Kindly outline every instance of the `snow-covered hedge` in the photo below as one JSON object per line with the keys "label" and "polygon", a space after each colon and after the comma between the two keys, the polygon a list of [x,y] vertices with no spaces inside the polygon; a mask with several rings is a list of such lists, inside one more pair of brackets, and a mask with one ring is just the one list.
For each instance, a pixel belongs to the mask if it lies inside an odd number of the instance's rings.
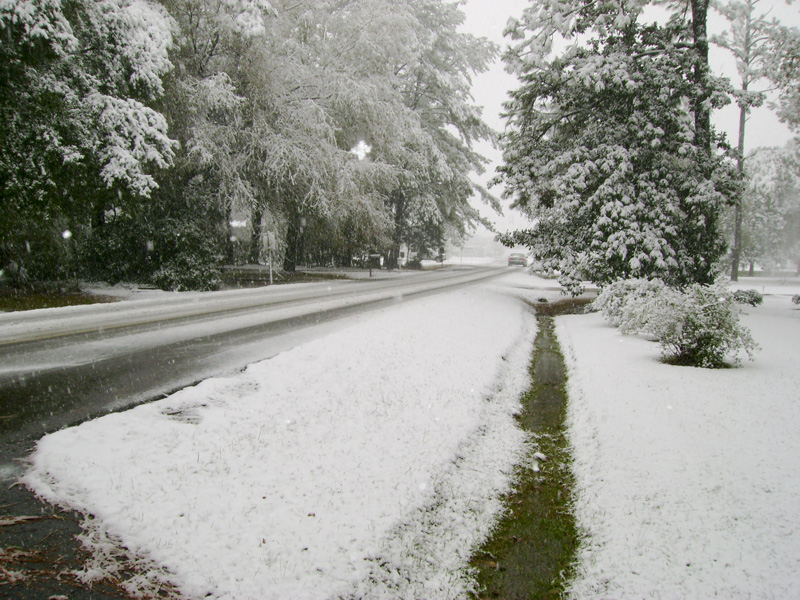
{"label": "snow-covered hedge", "polygon": [[749,290],[736,290],[733,294],[734,299],[739,303],[744,304],[749,304],[753,306],[759,305],[763,303],[763,295],[753,288]]}
{"label": "snow-covered hedge", "polygon": [[678,364],[714,368],[725,366],[728,361],[739,365],[741,350],[751,359],[758,348],[749,331],[739,323],[740,310],[730,289],[722,283],[707,285],[694,284],[682,290],[672,289],[659,280],[628,280],[614,283],[603,290],[596,302],[608,321],[627,334],[643,333],[651,336],[660,343],[665,360]]}

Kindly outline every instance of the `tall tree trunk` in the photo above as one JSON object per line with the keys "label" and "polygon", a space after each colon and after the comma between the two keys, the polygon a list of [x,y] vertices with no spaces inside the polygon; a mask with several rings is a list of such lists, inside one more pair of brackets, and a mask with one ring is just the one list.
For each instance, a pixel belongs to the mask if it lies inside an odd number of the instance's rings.
{"label": "tall tree trunk", "polygon": [[710,96],[708,88],[709,58],[709,43],[707,33],[707,17],[709,0],[691,0],[692,18],[692,26],[696,59],[694,71],[694,78],[698,91],[693,104],[695,124],[696,145],[711,154],[711,129],[710,108],[707,103]]}
{"label": "tall tree trunk", "polygon": [[[695,56],[695,62],[693,75],[695,87],[695,96],[692,103],[695,125],[695,144],[701,153],[699,159],[704,162],[703,172],[708,179],[712,180],[713,159],[710,99],[711,95],[709,59],[709,43],[707,29],[707,21],[709,0],[691,0],[692,18],[692,28]],[[703,224],[702,230],[698,230],[690,241],[696,260],[693,269],[693,279],[698,283],[709,284],[714,280],[713,263],[718,257],[720,237],[719,226],[720,207],[716,203],[713,205],[693,207],[690,218],[702,220]]]}
{"label": "tall tree trunk", "polygon": [[232,234],[232,209],[229,205],[224,211],[225,217],[225,223],[223,229],[225,235],[224,244],[224,248],[227,262],[230,266],[236,263],[236,257],[234,241]]}
{"label": "tall tree trunk", "polygon": [[306,226],[306,220],[299,212],[295,212],[288,222],[286,243],[287,241],[287,247],[284,262],[284,270],[294,272],[299,264],[303,264],[305,257],[305,237],[304,230]]}
{"label": "tall tree trunk", "polygon": [[106,208],[106,203],[104,199],[96,201],[92,209],[91,222],[91,229],[98,229],[104,226],[106,222],[105,214]]}
{"label": "tall tree trunk", "polygon": [[298,247],[296,259],[296,263],[299,265],[307,265],[305,250],[305,237],[306,221],[304,217],[300,217],[299,233],[298,238]]}
{"label": "tall tree trunk", "polygon": [[[738,281],[738,276],[741,252],[742,204],[743,198],[741,193],[735,203],[734,224],[734,235],[731,265],[731,281]],[[745,133],[747,110],[745,106],[740,106],[738,141],[738,152],[737,165],[739,174],[742,180],[744,179],[744,155]],[[748,86],[747,81],[743,85],[743,91],[747,92]]]}
{"label": "tall tree trunk", "polygon": [[263,214],[263,208],[259,203],[253,207],[251,219],[252,230],[250,243],[249,262],[252,264],[258,264],[261,256],[261,251],[263,247],[263,228],[262,224]]}
{"label": "tall tree trunk", "polygon": [[293,217],[288,221],[287,230],[286,243],[287,245],[284,257],[284,263],[283,268],[285,271],[294,272],[298,262],[300,229],[299,218]]}
{"label": "tall tree trunk", "polygon": [[[752,64],[755,59],[753,55],[753,22],[752,18],[755,2],[748,2],[744,32],[744,38],[742,46],[743,54],[737,58],[742,61],[745,68],[741,70],[742,76],[742,91],[747,93],[751,79],[750,71]],[[734,220],[734,235],[731,265],[731,281],[738,281],[738,277],[741,255],[741,229],[743,217],[743,193],[740,193],[735,205]],[[745,134],[748,109],[745,105],[740,105],[738,140],[738,149],[737,166],[740,180],[744,182],[745,144]]]}

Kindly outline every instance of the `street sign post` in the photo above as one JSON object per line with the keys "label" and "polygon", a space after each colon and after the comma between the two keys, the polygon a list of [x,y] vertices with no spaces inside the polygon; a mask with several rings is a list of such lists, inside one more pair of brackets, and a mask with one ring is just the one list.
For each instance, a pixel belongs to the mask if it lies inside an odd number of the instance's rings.
{"label": "street sign post", "polygon": [[267,234],[268,247],[269,257],[269,284],[272,285],[273,283],[273,249],[275,248],[276,242],[275,233],[272,231],[268,231]]}

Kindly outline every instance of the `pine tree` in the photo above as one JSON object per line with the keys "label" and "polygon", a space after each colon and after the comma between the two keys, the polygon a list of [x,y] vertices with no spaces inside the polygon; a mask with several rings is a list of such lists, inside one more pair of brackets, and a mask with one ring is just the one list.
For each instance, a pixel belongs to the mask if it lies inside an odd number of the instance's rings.
{"label": "pine tree", "polygon": [[[504,164],[500,169],[507,196],[532,219],[532,228],[504,236],[505,243],[527,245],[547,268],[560,271],[563,286],[577,293],[584,278],[602,284],[623,278],[659,277],[675,285],[710,282],[724,246],[718,227],[719,210],[735,186],[735,174],[711,148],[717,141],[708,119],[712,106],[726,102],[708,71],[704,25],[690,26],[676,18],[665,26],[640,24],[642,3],[623,1],[599,3],[552,1],[531,9],[509,30],[517,41],[505,58],[517,72],[521,82],[507,106],[509,128],[503,144]],[[555,57],[550,53],[556,38],[572,44]],[[704,20],[702,2],[692,3],[697,20]]]}

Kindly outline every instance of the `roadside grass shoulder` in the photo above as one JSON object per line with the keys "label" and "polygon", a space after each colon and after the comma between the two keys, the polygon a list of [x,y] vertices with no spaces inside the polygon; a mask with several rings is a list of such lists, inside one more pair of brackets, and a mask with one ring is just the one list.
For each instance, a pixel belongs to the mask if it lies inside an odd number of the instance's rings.
{"label": "roadside grass shoulder", "polygon": [[0,312],[9,312],[22,311],[46,308],[53,308],[76,305],[92,304],[102,302],[113,302],[118,300],[111,297],[91,294],[69,289],[62,289],[55,287],[41,287],[37,286],[18,289],[7,287],[0,288]]}

